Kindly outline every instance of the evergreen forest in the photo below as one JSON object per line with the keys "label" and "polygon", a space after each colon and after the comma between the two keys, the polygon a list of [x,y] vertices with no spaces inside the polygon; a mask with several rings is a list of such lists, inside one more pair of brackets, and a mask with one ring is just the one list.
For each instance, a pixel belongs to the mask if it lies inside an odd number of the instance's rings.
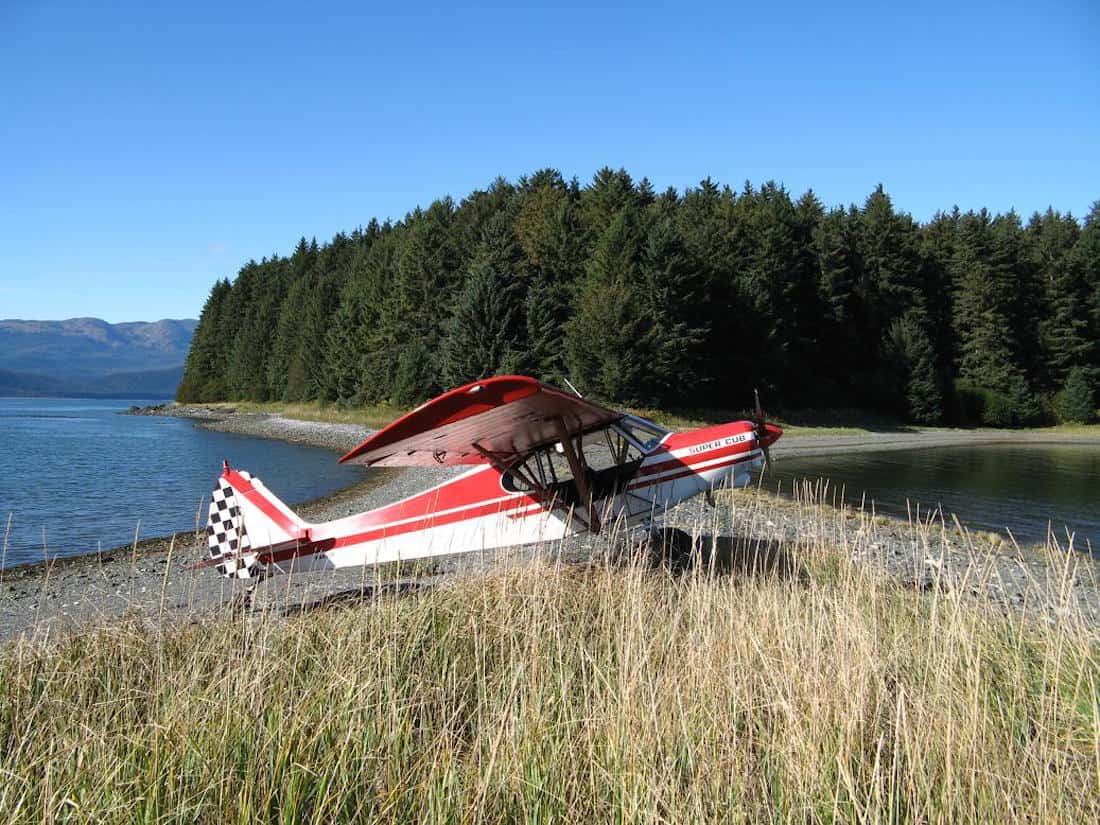
{"label": "evergreen forest", "polygon": [[772,409],[859,409],[925,424],[1015,426],[1092,418],[1100,385],[1100,200],[1083,220],[1050,209],[1024,221],[1015,213],[945,211],[923,224],[897,208],[880,185],[858,206],[827,208],[811,190],[797,199],[775,182],[735,189],[706,179],[685,191],[656,192],[647,180],[605,167],[585,186],[548,168],[513,182],[500,179],[460,201],[444,197],[394,223],[375,221],[323,244],[302,239],[290,255],[274,254],[213,285],[194,335],[177,397],[182,402],[237,400],[412,405],[452,387],[494,374],[524,373],[561,385],[566,377],[586,394],[610,403],[668,409],[744,409],[757,386]]}

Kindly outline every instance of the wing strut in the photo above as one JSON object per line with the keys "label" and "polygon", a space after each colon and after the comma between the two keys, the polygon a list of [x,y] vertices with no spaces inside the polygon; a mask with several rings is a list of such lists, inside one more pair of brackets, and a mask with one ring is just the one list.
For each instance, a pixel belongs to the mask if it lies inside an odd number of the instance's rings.
{"label": "wing strut", "polygon": [[562,447],[574,477],[574,482],[581,500],[585,505],[588,517],[590,531],[594,534],[599,534],[601,530],[601,522],[594,503],[591,497],[584,466],[582,462],[574,449],[573,443],[563,418],[558,417],[554,419]]}
{"label": "wing strut", "polygon": [[489,463],[501,474],[509,473],[517,476],[530,487],[542,505],[548,512],[565,505],[536,478],[524,469],[522,462],[514,460],[510,463],[503,462],[499,456],[484,448],[478,442],[473,442],[471,446]]}

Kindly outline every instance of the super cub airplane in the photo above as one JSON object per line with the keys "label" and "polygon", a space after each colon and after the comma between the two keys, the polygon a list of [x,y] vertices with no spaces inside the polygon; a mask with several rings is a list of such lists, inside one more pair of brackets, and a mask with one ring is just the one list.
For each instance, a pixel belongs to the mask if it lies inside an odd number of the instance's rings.
{"label": "super cub airplane", "polygon": [[638,416],[613,410],[525,376],[500,376],[465,385],[433,399],[380,430],[342,457],[339,461],[375,467],[471,466],[466,472],[411,497],[359,514],[324,523],[307,523],[268,490],[258,478],[225,464],[209,506],[208,539],[210,558],[202,566],[213,566],[226,577],[257,580],[276,573],[369,565],[557,540],[581,532],[599,533],[606,523],[646,524],[676,503],[719,487],[742,487],[751,482],[750,472],[765,465],[768,447],[782,435],[781,428],[766,423],[757,398],[755,421],[745,420],[676,433]]}

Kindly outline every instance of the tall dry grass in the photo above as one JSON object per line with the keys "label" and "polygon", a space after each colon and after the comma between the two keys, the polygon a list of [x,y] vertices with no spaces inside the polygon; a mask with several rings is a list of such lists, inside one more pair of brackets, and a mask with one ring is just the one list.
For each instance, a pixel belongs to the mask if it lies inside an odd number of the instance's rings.
{"label": "tall dry grass", "polygon": [[284,617],[223,614],[193,624],[154,626],[135,620],[93,629],[55,645],[21,641],[0,649],[0,821],[146,822],[522,821],[1093,822],[1100,818],[1100,667],[1091,629],[1072,615],[1057,623],[1030,621],[953,592],[919,594],[865,568],[819,540],[789,548],[797,563],[776,565],[751,557],[731,573],[710,557],[681,573],[642,559],[580,567],[537,561],[405,596]]}

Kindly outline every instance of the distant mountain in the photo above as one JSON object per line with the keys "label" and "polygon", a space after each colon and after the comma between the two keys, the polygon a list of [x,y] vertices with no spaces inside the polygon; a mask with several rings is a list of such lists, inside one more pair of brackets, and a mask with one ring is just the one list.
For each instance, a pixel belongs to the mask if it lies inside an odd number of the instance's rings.
{"label": "distant mountain", "polygon": [[77,318],[61,321],[0,320],[0,395],[158,396],[171,397],[178,385],[196,321],[191,319],[111,324],[97,318]]}

